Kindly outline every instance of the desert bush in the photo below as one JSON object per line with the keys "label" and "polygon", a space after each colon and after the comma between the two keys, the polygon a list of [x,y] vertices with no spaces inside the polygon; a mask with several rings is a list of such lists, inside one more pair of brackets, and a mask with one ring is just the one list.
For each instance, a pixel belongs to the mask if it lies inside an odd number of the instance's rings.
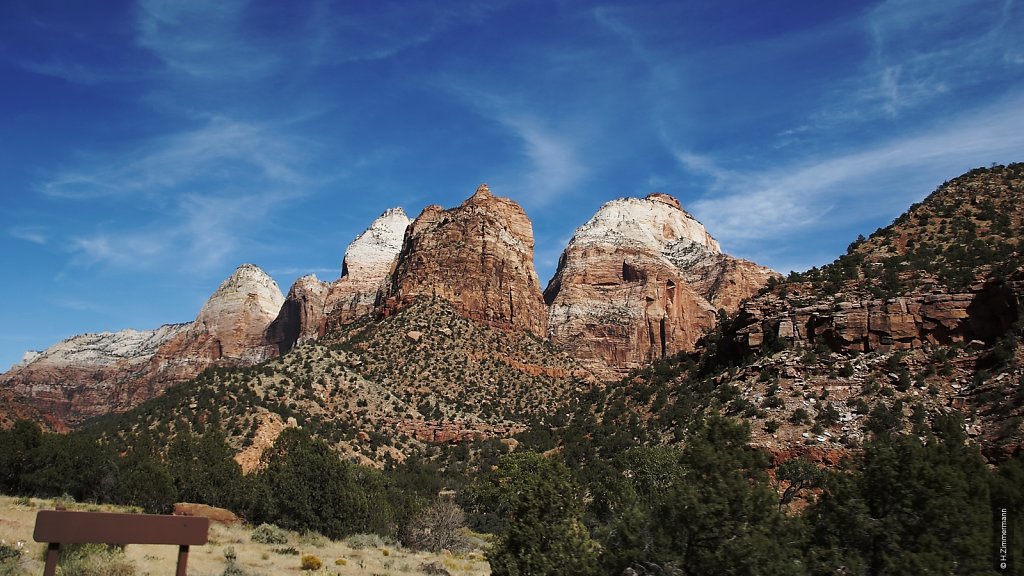
{"label": "desert bush", "polygon": [[23,565],[22,550],[16,547],[8,545],[6,542],[0,542],[0,576],[20,576],[28,574]]}
{"label": "desert bush", "polygon": [[420,569],[423,573],[434,576],[450,576],[450,572],[437,562],[431,562],[429,563],[423,563],[420,565]]}
{"label": "desert bush", "polygon": [[467,540],[462,532],[465,526],[465,514],[461,507],[449,498],[438,498],[432,505],[426,508],[416,517],[412,520],[406,530],[405,543],[411,548],[419,550],[427,550],[437,553],[444,549],[454,552],[461,552],[468,548]]}
{"label": "desert bush", "polygon": [[301,570],[319,570],[322,566],[322,561],[315,555],[311,554],[307,554],[302,556],[301,561]]}
{"label": "desert bush", "polygon": [[376,534],[353,534],[345,539],[345,543],[350,547],[354,549],[375,548],[382,548],[385,544],[384,539],[380,536]]}
{"label": "desert bush", "polygon": [[327,545],[328,539],[317,531],[307,531],[302,534],[299,539],[299,543],[304,546],[310,546],[318,548],[321,548]]}
{"label": "desert bush", "polygon": [[286,544],[288,541],[288,532],[273,524],[263,523],[256,528],[253,532],[251,538],[252,542],[267,544]]}
{"label": "desert bush", "polygon": [[122,548],[100,544],[83,544],[70,546],[62,551],[59,567],[59,573],[63,576],[134,576],[136,572],[135,565],[126,558]]}

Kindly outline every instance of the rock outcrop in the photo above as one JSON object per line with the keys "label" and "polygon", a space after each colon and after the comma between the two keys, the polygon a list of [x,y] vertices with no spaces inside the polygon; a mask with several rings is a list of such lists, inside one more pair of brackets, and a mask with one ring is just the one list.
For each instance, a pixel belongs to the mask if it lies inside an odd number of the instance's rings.
{"label": "rock outcrop", "polygon": [[37,355],[0,377],[0,387],[9,392],[16,401],[51,417],[55,426],[73,425],[94,416],[127,410],[161,393],[168,387],[192,378],[210,366],[235,366],[250,365],[267,359],[273,351],[268,348],[264,334],[285,300],[274,281],[257,267],[245,263],[213,293],[193,323],[168,325],[149,331],[126,330],[114,333],[89,334],[72,337]]}
{"label": "rock outcrop", "polygon": [[606,203],[592,219],[578,229],[560,258],[558,268],[543,296],[549,305],[550,339],[600,376],[610,380],[650,361],[693,348],[699,337],[717,322],[717,309],[735,310],[741,301],[753,295],[776,274],[769,269],[722,253],[717,241],[670,195],[655,193],[643,199],[625,198]]}
{"label": "rock outcrop", "polygon": [[184,331],[161,347],[153,359],[156,381],[175,383],[190,379],[209,366],[242,366],[255,364],[274,356],[276,351],[266,340],[266,330],[278,315],[284,302],[284,297],[275,281],[262,270],[252,264],[242,264],[228,279],[224,281],[208,300],[192,324]]}
{"label": "rock outcrop", "polygon": [[[791,300],[768,296],[751,301],[742,308],[734,335],[735,342],[746,352],[756,351],[772,340],[788,345],[811,347],[820,343],[834,350],[865,352],[920,348],[925,345],[963,344],[978,340],[991,344],[1021,317],[1024,300],[1024,270],[1009,279],[994,279],[973,286],[970,291],[962,293],[937,292],[924,294],[911,294],[898,298],[849,301],[835,298],[801,307],[795,306]],[[789,291],[800,291],[800,285],[786,285]]]}
{"label": "rock outcrop", "polygon": [[468,199],[456,208],[446,210],[438,206],[428,206],[407,229],[404,242],[382,312],[390,315],[420,297],[436,297],[451,302],[462,316],[504,327],[529,331],[540,336],[546,334],[547,314],[533,260],[534,241],[531,223],[520,206],[510,199],[494,196],[485,183]]}
{"label": "rock outcrop", "polygon": [[212,522],[218,522],[224,524],[237,524],[240,520],[234,513],[226,509],[199,503],[189,503],[183,502],[174,504],[172,515],[179,516],[202,517],[207,518]]}
{"label": "rock outcrop", "polygon": [[308,275],[300,278],[293,283],[277,316],[267,329],[267,340],[274,348],[277,354],[284,354],[298,344],[317,339],[324,334],[326,320],[325,307],[327,298],[331,285],[317,279],[315,275]]}
{"label": "rock outcrop", "polygon": [[147,331],[127,330],[74,336],[29,357],[28,361],[15,366],[0,378],[0,386],[18,402],[48,416],[55,423],[73,422],[112,411],[124,411],[145,399],[149,386],[139,386],[151,377],[151,360],[160,348],[187,330],[189,324],[174,324]]}
{"label": "rock outcrop", "polygon": [[340,279],[331,284],[325,303],[326,330],[331,330],[373,313],[374,308],[390,284],[390,274],[394,268],[397,257],[402,248],[405,233],[411,221],[401,208],[393,208],[386,211],[349,245],[345,252]]}

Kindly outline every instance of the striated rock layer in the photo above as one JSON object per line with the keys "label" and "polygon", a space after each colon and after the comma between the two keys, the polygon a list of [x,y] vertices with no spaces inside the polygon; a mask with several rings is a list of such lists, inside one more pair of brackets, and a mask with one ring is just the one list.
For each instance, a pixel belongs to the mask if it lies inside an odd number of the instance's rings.
{"label": "striated rock layer", "polygon": [[670,195],[655,193],[643,199],[625,198],[606,203],[592,219],[578,229],[562,255],[556,273],[543,295],[549,306],[549,335],[553,343],[569,351],[586,366],[605,379],[613,379],[658,358],[692,349],[700,336],[717,322],[717,309],[734,310],[777,274],[769,269],[722,253],[717,241]]}
{"label": "striated rock layer", "polygon": [[277,317],[285,300],[275,281],[259,268],[250,264],[243,264],[213,293],[189,328],[160,348],[153,360],[158,381],[182,382],[197,375],[209,366],[245,366],[264,361],[274,355],[274,349],[267,344],[265,334],[270,323]]}
{"label": "striated rock layer", "polygon": [[313,275],[302,276],[293,284],[277,316],[267,329],[266,339],[274,354],[283,355],[299,344],[318,339],[326,333],[373,314],[376,304],[382,300],[403,241],[404,235],[410,221],[401,208],[393,208],[386,211],[349,245],[344,256],[341,277],[331,284],[320,281]]}
{"label": "striated rock layer", "polygon": [[187,330],[189,324],[174,324],[147,331],[125,330],[114,333],[83,334],[65,340],[42,352],[31,355],[31,359],[16,366],[0,378],[0,385],[16,402],[47,416],[51,423],[73,423],[89,417],[116,411],[123,411],[146,399],[151,387],[139,385],[152,377],[152,358],[161,347]]}
{"label": "striated rock layer", "polygon": [[127,330],[115,333],[85,334],[68,339],[39,354],[26,357],[26,361],[0,377],[0,386],[18,402],[52,418],[55,426],[73,425],[94,416],[127,410],[161,393],[168,387],[192,378],[210,366],[235,366],[250,365],[267,359],[272,352],[267,346],[264,333],[285,300],[274,281],[256,266],[245,264],[240,267],[214,292],[193,323],[169,325],[150,331]]}
{"label": "striated rock layer", "polygon": [[349,245],[344,256],[341,277],[331,285],[325,304],[325,315],[328,330],[344,325],[373,313],[375,306],[383,297],[390,284],[390,277],[403,244],[406,231],[411,221],[401,208],[393,208],[386,211]]}
{"label": "striated rock layer", "polygon": [[[790,345],[809,347],[821,343],[832,349],[865,352],[920,348],[926,345],[964,344],[976,339],[991,344],[1021,317],[1024,307],[1024,269],[1007,279],[994,279],[975,285],[968,292],[958,293],[935,292],[888,299],[867,299],[855,301],[829,301],[798,307],[787,300],[771,296],[753,300],[742,308],[733,338],[744,351],[756,351],[772,339]],[[790,290],[800,290],[798,286],[791,286]]]}
{"label": "striated rock layer", "polygon": [[382,312],[390,315],[420,297],[438,297],[450,302],[466,317],[510,328],[526,330],[541,336],[546,333],[547,315],[533,261],[534,241],[531,222],[518,204],[509,199],[493,196],[485,183],[458,207],[446,210],[438,206],[428,206],[407,229],[402,249]]}

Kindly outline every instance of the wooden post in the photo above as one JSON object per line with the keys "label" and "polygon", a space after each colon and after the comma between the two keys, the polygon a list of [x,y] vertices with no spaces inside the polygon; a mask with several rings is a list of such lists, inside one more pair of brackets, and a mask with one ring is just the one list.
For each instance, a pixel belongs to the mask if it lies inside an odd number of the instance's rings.
{"label": "wooden post", "polygon": [[187,563],[189,551],[189,545],[180,545],[179,548],[176,576],[187,576]]}
{"label": "wooden post", "polygon": [[44,569],[44,576],[55,576],[60,554],[60,542],[49,542],[46,557],[46,561]]}

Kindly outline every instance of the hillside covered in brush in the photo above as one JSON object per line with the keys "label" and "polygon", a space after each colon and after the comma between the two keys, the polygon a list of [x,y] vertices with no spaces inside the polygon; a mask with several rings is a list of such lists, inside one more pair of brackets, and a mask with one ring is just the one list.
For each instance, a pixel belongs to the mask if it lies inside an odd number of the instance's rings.
{"label": "hillside covered in brush", "polygon": [[424,298],[391,317],[357,323],[325,340],[298,346],[283,357],[249,368],[211,370],[126,413],[96,420],[85,428],[117,436],[149,430],[166,439],[182,431],[197,431],[211,425],[225,429],[245,471],[257,467],[260,455],[286,427],[300,425],[357,462],[381,466],[390,461],[400,461],[440,443],[509,438],[525,430],[533,420],[562,409],[572,397],[586,391],[592,385],[570,359],[530,333],[505,331],[461,316],[444,300]]}

